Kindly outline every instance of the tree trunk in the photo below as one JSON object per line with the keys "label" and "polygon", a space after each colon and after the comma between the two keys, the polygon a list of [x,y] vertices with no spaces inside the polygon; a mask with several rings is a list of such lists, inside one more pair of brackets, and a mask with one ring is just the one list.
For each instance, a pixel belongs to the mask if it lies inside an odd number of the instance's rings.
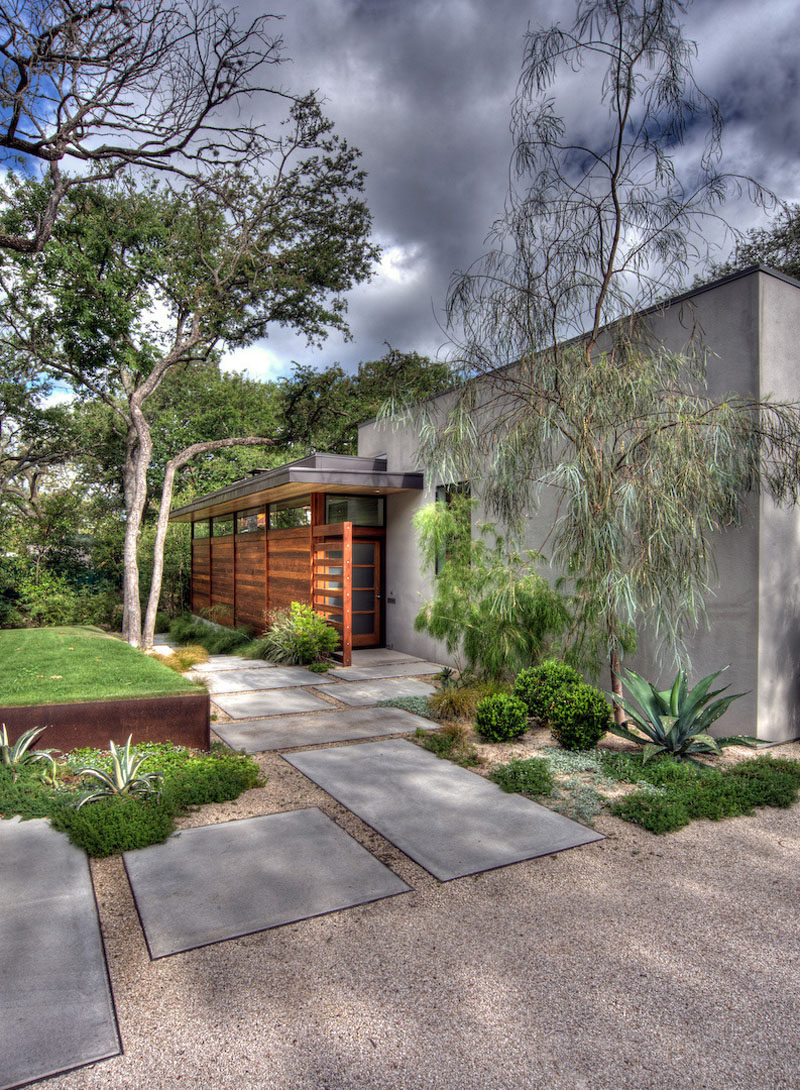
{"label": "tree trunk", "polygon": [[[622,700],[623,694],[622,684],[620,678],[620,661],[616,641],[612,636],[612,644],[609,658],[611,681],[611,688],[612,694]],[[617,726],[624,726],[626,721],[625,712],[620,702],[614,701],[613,709],[614,711],[614,721]]]}
{"label": "tree trunk", "polygon": [[126,523],[123,554],[123,638],[133,646],[140,647],[142,634],[141,609],[139,591],[139,574],[137,553],[141,527],[147,496],[147,475],[152,453],[152,442],[148,426],[139,406],[131,404],[132,421],[126,440],[126,452],[124,472],[124,484],[126,515]]}
{"label": "tree trunk", "polygon": [[148,650],[152,648],[155,628],[156,616],[160,599],[163,574],[164,545],[168,526],[176,471],[197,454],[233,446],[267,446],[275,444],[277,440],[259,437],[247,437],[207,441],[191,445],[172,458],[166,465],[163,489],[160,502],[155,539],[152,578],[145,618],[141,644],[144,649]]}

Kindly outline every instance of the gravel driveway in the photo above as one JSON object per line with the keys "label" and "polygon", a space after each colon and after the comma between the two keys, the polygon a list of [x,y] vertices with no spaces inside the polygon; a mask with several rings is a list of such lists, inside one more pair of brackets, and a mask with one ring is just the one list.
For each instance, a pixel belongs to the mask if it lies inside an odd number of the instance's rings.
{"label": "gravel driveway", "polygon": [[[509,1090],[643,1090],[647,1089],[796,1090],[800,1087],[800,955],[800,805],[789,811],[766,810],[717,824],[699,822],[661,839],[606,815],[596,822],[606,841],[441,885],[275,755],[258,758],[270,781],[230,804],[209,807],[183,821],[183,827],[317,804],[413,887],[413,893],[150,962],[120,859],[96,861],[93,871],[125,1055],[48,1081],[53,1090],[170,1090],[182,1086],[205,1090]],[[800,757],[800,745],[772,752]]]}

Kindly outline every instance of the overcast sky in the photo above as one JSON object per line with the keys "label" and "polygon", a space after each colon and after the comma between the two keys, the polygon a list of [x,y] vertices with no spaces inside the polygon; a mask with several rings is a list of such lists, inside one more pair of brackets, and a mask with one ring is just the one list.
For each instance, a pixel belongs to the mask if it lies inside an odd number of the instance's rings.
{"label": "overcast sky", "polygon": [[[318,88],[338,132],[361,150],[367,175],[366,197],[384,257],[372,281],[349,295],[352,343],[332,335],[321,350],[308,349],[300,339],[278,329],[270,339],[233,356],[227,363],[262,379],[286,372],[292,360],[323,365],[337,360],[347,367],[383,355],[386,341],[396,348],[436,355],[446,340],[440,326],[449,277],[481,255],[485,236],[504,205],[511,145],[508,125],[526,28],[572,19],[572,3],[546,0],[294,0],[280,25],[289,62],[279,71],[283,85],[295,91]],[[800,17],[796,0],[697,0],[687,15],[687,35],[699,44],[695,75],[702,89],[720,101],[726,122],[724,143],[726,168],[755,176],[787,200],[800,200]],[[729,219],[742,228],[761,221],[763,214],[743,203],[729,209]],[[243,19],[263,13],[263,0],[240,0]],[[580,80],[572,80],[576,110],[593,109],[581,96]]]}

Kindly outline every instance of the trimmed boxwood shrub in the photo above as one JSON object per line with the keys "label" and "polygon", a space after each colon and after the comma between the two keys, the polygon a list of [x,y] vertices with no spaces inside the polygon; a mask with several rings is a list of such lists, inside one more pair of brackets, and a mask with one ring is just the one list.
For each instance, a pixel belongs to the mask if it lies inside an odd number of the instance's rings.
{"label": "trimmed boxwood shrub", "polygon": [[571,688],[562,690],[555,700],[549,714],[551,732],[556,741],[567,750],[591,750],[603,736],[611,724],[611,709],[601,692],[592,686],[582,683]]}
{"label": "trimmed boxwood shrub", "polygon": [[551,710],[559,696],[564,692],[583,684],[583,679],[575,669],[565,663],[554,660],[546,660],[538,665],[521,671],[514,682],[514,694],[525,702],[529,715],[549,723]]}
{"label": "trimmed boxwood shrub", "polygon": [[517,697],[500,693],[485,698],[477,704],[475,724],[477,733],[486,742],[500,742],[509,741],[519,737],[527,730],[527,708],[524,702]]}

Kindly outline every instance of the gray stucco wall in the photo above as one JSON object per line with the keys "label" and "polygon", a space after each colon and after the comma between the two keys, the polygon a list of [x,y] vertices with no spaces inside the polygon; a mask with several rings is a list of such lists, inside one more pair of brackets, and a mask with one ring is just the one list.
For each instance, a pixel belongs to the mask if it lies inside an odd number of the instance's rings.
{"label": "gray stucco wall", "polygon": [[[748,695],[732,705],[717,733],[747,733],[777,742],[800,735],[798,663],[800,659],[800,597],[794,572],[800,544],[800,511],[779,509],[767,498],[752,497],[752,516],[742,525],[716,534],[715,555],[718,578],[708,605],[709,629],[702,628],[689,641],[693,680],[729,664],[720,682]],[[704,345],[708,353],[709,391],[717,397],[729,391],[764,396],[770,392],[776,400],[800,400],[796,347],[800,344],[800,287],[763,271],[755,271],[693,294],[649,318],[652,335],[672,350],[682,350],[691,342]],[[387,644],[442,662],[450,661],[442,646],[412,629],[414,616],[433,591],[431,574],[422,572],[412,524],[414,512],[434,499],[436,485],[449,482],[426,480],[425,492],[387,497]],[[411,429],[370,422],[359,430],[359,455],[387,454],[389,471],[417,469],[417,437]],[[639,626],[639,649],[628,664],[652,680],[671,681],[675,664],[660,661],[645,623]],[[546,495],[528,523],[525,546],[547,553],[546,539],[555,511],[554,497]],[[448,398],[443,397],[437,403],[444,411]]]}

